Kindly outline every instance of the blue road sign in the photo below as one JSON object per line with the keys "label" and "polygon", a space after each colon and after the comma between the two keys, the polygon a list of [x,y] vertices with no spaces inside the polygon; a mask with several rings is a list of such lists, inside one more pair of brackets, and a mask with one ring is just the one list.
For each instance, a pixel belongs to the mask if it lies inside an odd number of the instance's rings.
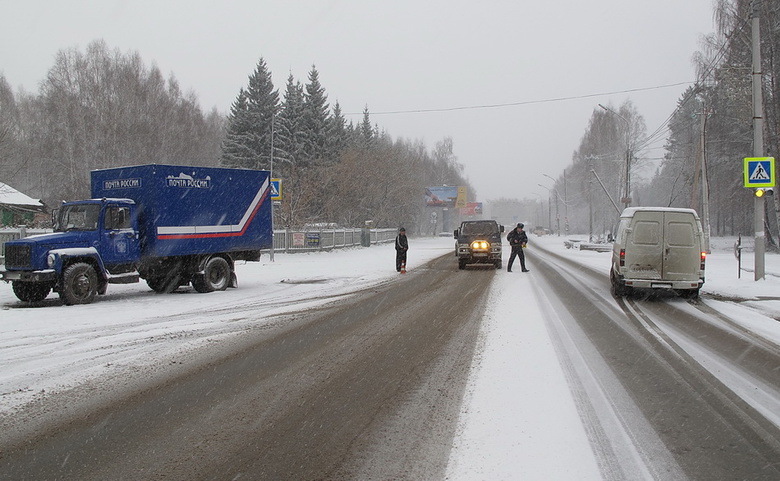
{"label": "blue road sign", "polygon": [[278,201],[282,200],[282,179],[271,179],[271,201]]}
{"label": "blue road sign", "polygon": [[744,186],[757,188],[770,187],[774,187],[776,182],[775,175],[774,157],[757,157],[755,158],[744,158]]}

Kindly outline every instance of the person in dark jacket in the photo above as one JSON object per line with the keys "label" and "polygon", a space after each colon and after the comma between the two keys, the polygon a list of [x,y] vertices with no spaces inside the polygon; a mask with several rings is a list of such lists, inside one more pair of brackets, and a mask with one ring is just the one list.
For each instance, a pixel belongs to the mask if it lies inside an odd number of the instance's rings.
{"label": "person in dark jacket", "polygon": [[407,260],[408,242],[405,229],[403,227],[399,229],[399,233],[395,239],[396,259],[396,270],[400,273],[402,269],[402,264],[405,268],[406,260]]}
{"label": "person in dark jacket", "polygon": [[512,272],[512,266],[516,256],[518,257],[521,265],[522,272],[529,272],[525,265],[525,259],[523,250],[526,246],[528,239],[527,234],[523,231],[524,224],[518,223],[515,229],[514,229],[508,234],[507,239],[511,247],[511,252],[507,267],[507,272]]}

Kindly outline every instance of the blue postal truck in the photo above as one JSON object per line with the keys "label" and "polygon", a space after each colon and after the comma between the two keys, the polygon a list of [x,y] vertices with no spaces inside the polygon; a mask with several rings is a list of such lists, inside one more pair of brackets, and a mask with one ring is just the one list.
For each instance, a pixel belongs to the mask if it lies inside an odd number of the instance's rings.
{"label": "blue postal truck", "polygon": [[197,292],[210,292],[238,286],[233,263],[238,260],[258,261],[261,249],[271,249],[273,237],[271,217],[270,176],[269,171],[151,164],[91,171],[91,199],[64,203],[53,214],[55,232],[12,241],[5,243],[5,270],[0,272],[0,279],[11,282],[14,293],[21,301],[38,302],[55,290],[66,305],[90,303],[112,283],[132,283],[144,279],[152,290],[164,294],[191,283]]}

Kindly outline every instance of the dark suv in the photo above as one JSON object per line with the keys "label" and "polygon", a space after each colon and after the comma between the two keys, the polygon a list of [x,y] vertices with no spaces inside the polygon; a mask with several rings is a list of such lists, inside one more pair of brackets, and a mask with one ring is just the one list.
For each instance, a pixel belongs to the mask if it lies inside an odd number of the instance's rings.
{"label": "dark suv", "polygon": [[463,269],[470,264],[493,264],[497,270],[502,267],[502,240],[501,235],[505,228],[493,220],[479,220],[477,221],[465,221],[461,223],[460,228],[454,231],[454,237],[456,241],[455,251],[458,261],[459,269]]}

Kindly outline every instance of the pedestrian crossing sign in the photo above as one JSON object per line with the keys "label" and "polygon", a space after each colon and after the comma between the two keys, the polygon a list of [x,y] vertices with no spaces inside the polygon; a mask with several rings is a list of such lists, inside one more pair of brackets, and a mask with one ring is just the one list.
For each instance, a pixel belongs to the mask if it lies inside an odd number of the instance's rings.
{"label": "pedestrian crossing sign", "polygon": [[774,187],[776,182],[775,175],[775,165],[773,157],[756,157],[752,158],[744,158],[744,187],[763,188],[770,187]]}
{"label": "pedestrian crossing sign", "polygon": [[282,179],[271,179],[271,185],[270,183],[271,191],[270,195],[272,201],[282,201]]}

